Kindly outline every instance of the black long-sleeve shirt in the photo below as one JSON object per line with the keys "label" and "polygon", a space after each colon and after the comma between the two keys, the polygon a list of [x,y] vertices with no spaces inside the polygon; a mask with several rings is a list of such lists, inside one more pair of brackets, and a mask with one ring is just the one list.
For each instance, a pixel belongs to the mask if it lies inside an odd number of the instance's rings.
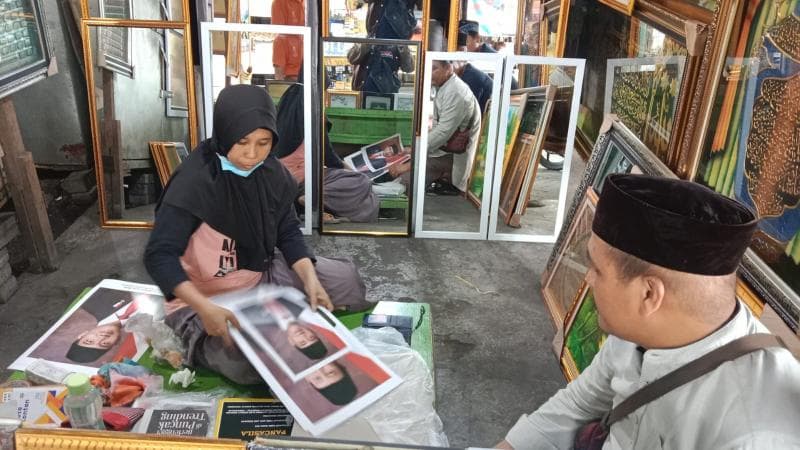
{"label": "black long-sleeve shirt", "polygon": [[[185,210],[163,202],[157,210],[155,224],[150,236],[144,255],[145,268],[169,301],[175,297],[173,292],[176,286],[189,279],[180,262],[180,257],[184,254],[192,235],[201,224],[202,220]],[[307,257],[314,261],[314,255],[307,246],[304,238],[300,230],[300,222],[293,208],[289,208],[278,224],[276,245],[283,255],[290,268],[301,259]]]}

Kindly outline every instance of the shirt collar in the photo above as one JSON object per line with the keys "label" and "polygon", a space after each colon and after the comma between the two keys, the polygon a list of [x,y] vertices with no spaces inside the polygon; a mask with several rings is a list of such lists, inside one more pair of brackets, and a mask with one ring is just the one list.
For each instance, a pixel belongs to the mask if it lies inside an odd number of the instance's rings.
{"label": "shirt collar", "polygon": [[710,335],[696,342],[679,348],[647,350],[643,355],[641,371],[641,382],[649,383],[727,343],[752,332],[754,330],[763,328],[752,315],[747,306],[739,301],[737,313],[722,327]]}

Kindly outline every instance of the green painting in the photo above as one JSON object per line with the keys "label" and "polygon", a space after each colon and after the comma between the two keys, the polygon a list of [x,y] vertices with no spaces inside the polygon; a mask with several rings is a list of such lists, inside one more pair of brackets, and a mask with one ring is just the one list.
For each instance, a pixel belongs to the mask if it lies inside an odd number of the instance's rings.
{"label": "green painting", "polygon": [[579,373],[587,368],[604,343],[607,336],[600,328],[598,320],[598,314],[591,289],[587,289],[582,300],[579,304],[574,318],[569,326],[565,331],[565,346],[573,360],[576,367]]}
{"label": "green painting", "polygon": [[468,196],[476,206],[480,207],[483,193],[486,164],[486,157],[488,145],[488,124],[489,120],[488,113],[491,107],[491,100],[488,100],[485,107],[482,118],[481,131],[479,137],[477,152],[476,152],[471,175],[468,187]]}

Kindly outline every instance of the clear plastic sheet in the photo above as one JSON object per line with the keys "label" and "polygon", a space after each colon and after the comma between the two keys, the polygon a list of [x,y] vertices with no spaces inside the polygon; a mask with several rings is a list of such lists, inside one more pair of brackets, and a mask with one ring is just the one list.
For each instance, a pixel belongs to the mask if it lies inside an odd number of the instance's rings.
{"label": "clear plastic sheet", "polygon": [[360,328],[353,330],[353,334],[372,352],[401,377],[405,381],[375,404],[355,416],[365,419],[384,442],[392,443],[447,447],[449,442],[443,430],[443,424],[434,408],[435,394],[431,372],[420,355],[408,346],[399,332],[393,328],[386,327],[379,329]]}
{"label": "clear plastic sheet", "polygon": [[150,314],[136,314],[127,321],[125,325],[125,330],[134,334],[141,339],[147,342],[152,348],[152,356],[157,360],[166,362],[172,367],[177,369],[181,367],[184,361],[185,350],[181,342],[173,330],[162,321],[156,320]]}

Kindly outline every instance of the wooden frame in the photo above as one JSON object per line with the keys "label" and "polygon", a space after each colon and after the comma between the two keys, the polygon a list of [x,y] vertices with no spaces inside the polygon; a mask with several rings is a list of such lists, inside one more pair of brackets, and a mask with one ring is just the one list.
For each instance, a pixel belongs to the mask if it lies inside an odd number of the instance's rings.
{"label": "wooden frame", "polygon": [[[140,220],[113,219],[109,213],[109,205],[114,206],[122,200],[121,179],[118,186],[106,186],[104,169],[107,163],[112,164],[112,172],[121,175],[122,164],[118,157],[105,162],[103,144],[108,142],[100,138],[113,128],[113,124],[105,123],[102,129],[97,107],[92,40],[87,38],[83,40],[84,61],[86,61],[86,80],[91,126],[94,159],[98,190],[98,204],[101,226],[105,228],[152,228],[152,221]],[[189,144],[193,149],[198,143],[193,62],[190,34],[190,25],[186,22],[170,22],[145,20],[83,19],[81,29],[82,36],[89,36],[92,28],[112,27],[147,28],[157,30],[175,29],[183,32],[184,40],[184,68],[186,76],[186,83],[188,106],[187,129]],[[83,14],[88,18],[88,6],[86,0],[82,4]],[[182,0],[183,11],[188,11],[188,0]],[[110,101],[114,99],[103,99]],[[118,127],[116,133],[120,132]]]}
{"label": "wooden frame", "polygon": [[586,196],[595,195],[592,186],[600,186],[597,179],[603,165],[610,160],[608,153],[612,145],[645,174],[672,178],[676,178],[674,174],[644,146],[628,128],[612,116],[608,115],[602,128],[603,132],[598,139],[593,150],[582,179],[576,189],[576,193],[565,218],[566,227],[562,228],[555,243],[542,275],[541,281],[543,297],[558,331],[563,312],[557,306],[564,303],[562,299],[554,298],[552,293],[547,290],[564,251],[573,237],[573,224],[584,204]]}
{"label": "wooden frame", "polygon": [[[716,60],[706,51],[705,55],[702,50],[709,42],[727,39],[724,35],[730,33],[731,27],[729,19],[732,0],[720,0],[720,5],[714,15],[699,6],[668,0],[636,0],[631,17],[651,26],[679,42],[685,47],[688,54],[684,73],[680,88],[673,126],[670,136],[668,154],[664,162],[680,176],[685,177],[686,159],[693,159],[687,146],[687,140],[692,140],[694,135],[698,130],[697,120],[698,110],[709,101],[707,95],[698,95],[696,87],[705,83],[710,70],[715,70]],[[583,130],[578,130],[579,153],[585,156],[589,155],[593,143]],[[584,55],[569,55],[579,57]]]}
{"label": "wooden frame", "polygon": [[[380,110],[389,111],[394,110],[394,94],[384,94],[364,92],[362,96],[362,109],[371,110]],[[382,107],[375,107],[375,105],[379,105]]]}
{"label": "wooden frame", "polygon": [[166,142],[154,141],[149,143],[150,150],[160,179],[163,187],[165,186],[176,169],[188,156],[188,152],[185,146],[182,142]]}
{"label": "wooden frame", "polygon": [[247,444],[240,440],[182,437],[174,437],[105,431],[62,429],[29,429],[25,428],[16,430],[15,435],[16,450],[60,450],[66,448],[77,450],[205,450],[245,450]]}
{"label": "wooden frame", "polygon": [[[756,115],[773,114],[773,107],[765,107],[775,101],[764,102],[761,81],[769,80],[774,83],[797,76],[766,65],[757,57],[760,49],[771,55],[776,52],[774,37],[770,40],[764,39],[768,32],[779,33],[796,28],[798,7],[788,2],[782,4],[751,1],[734,3],[723,1],[718,10],[720,25],[728,34],[716,36],[705,45],[704,54],[711,61],[708,75],[698,85],[695,95],[705,99],[692,118],[698,123],[694,134],[685,143],[679,164],[679,175],[703,183],[724,194],[733,196],[760,211],[763,220],[750,249],[745,255],[739,272],[759,298],[771,306],[795,333],[800,329],[800,290],[786,282],[785,278],[797,273],[797,269],[787,269],[784,264],[784,279],[773,270],[782,258],[774,247],[786,247],[787,236],[770,235],[765,230],[777,230],[776,223],[786,231],[791,230],[790,236],[799,232],[791,227],[796,223],[790,207],[779,213],[765,211],[764,205],[756,205],[750,192],[753,181],[746,167],[755,163],[747,156],[757,154],[749,148],[752,133],[766,129],[765,123],[755,128]],[[774,171],[770,171],[778,185],[782,184],[791,173],[781,175]],[[771,145],[767,141],[774,133],[769,136],[760,136],[756,141]],[[773,142],[763,158],[773,157]],[[781,167],[788,167],[797,160],[781,163]],[[766,262],[771,256],[773,263]]]}
{"label": "wooden frame", "polygon": [[628,16],[632,15],[635,3],[635,0],[598,0],[599,2],[616,10]]}
{"label": "wooden frame", "polygon": [[[362,106],[362,93],[358,91],[330,90],[325,90],[325,107],[340,107],[356,109],[360,109]],[[352,106],[344,106],[340,104],[345,103],[348,105],[352,103]],[[337,96],[342,100],[336,99],[332,99]],[[348,99],[352,98],[352,100]]]}
{"label": "wooden frame", "polygon": [[[592,291],[585,281],[572,303],[572,307],[564,320],[563,335],[560,356],[561,369],[568,381],[572,381],[589,365],[604,343],[607,335],[599,326],[597,312]],[[580,326],[579,332],[583,332],[580,338],[572,339],[576,326]],[[580,347],[581,352],[576,352],[576,341],[584,341],[585,346]],[[588,355],[581,355],[584,350],[588,350]],[[585,342],[588,335],[590,342]]]}
{"label": "wooden frame", "polygon": [[[573,253],[569,250],[574,243],[588,238],[591,233],[591,218],[593,218],[598,196],[590,186],[584,193],[584,197],[574,217],[567,230],[564,244],[559,249],[553,269],[547,276],[542,276],[542,297],[553,321],[557,333],[563,333],[563,324],[568,314],[572,300],[580,288],[580,284],[585,276],[589,262],[586,258],[586,253],[577,248]],[[559,298],[559,293],[555,292],[554,285],[556,275],[560,267],[570,267],[576,269],[576,276],[573,280],[579,285],[573,286],[574,290],[564,293]]]}

